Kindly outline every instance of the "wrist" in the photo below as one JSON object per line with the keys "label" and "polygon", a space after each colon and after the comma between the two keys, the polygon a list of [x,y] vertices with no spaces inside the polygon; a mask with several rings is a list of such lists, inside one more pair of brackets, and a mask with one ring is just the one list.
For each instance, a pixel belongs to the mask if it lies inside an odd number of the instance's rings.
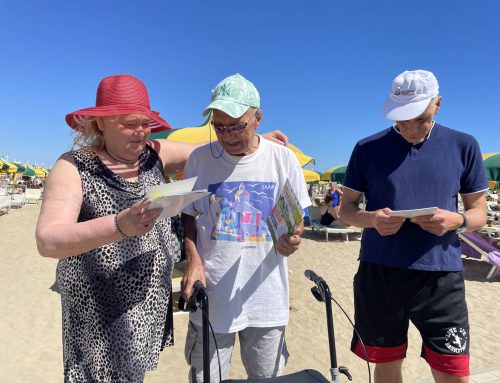
{"label": "wrist", "polygon": [[464,213],[460,213],[458,212],[456,213],[462,217],[459,218],[461,218],[457,227],[455,227],[455,233],[460,234],[466,231],[468,227],[468,221],[467,217]]}
{"label": "wrist", "polygon": [[125,233],[120,226],[119,221],[119,213],[114,216],[114,223],[115,233],[117,234],[123,239],[130,237],[130,236]]}
{"label": "wrist", "polygon": [[376,228],[376,222],[377,210],[373,211],[369,211],[371,212],[365,211],[366,214],[368,214],[368,220],[369,228]]}

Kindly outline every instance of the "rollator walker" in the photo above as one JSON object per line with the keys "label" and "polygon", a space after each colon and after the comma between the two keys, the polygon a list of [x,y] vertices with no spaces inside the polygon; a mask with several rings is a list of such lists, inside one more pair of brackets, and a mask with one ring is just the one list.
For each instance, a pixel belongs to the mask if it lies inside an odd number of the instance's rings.
{"label": "rollator walker", "polygon": [[[322,374],[315,370],[308,369],[278,377],[255,380],[236,380],[232,379],[226,380],[219,380],[220,383],[240,383],[244,382],[251,383],[340,383],[340,374],[344,374],[350,382],[352,379],[347,367],[341,366],[337,366],[337,361],[333,320],[332,307],[332,296],[329,287],[323,278],[319,276],[311,270],[305,270],[305,276],[316,284],[311,289],[313,296],[319,301],[325,303],[329,346],[331,380],[326,379]],[[194,312],[199,308],[202,312],[203,365],[203,374],[205,383],[210,383],[210,376],[209,323],[209,303],[205,288],[201,281],[197,281],[194,285],[192,294],[187,303],[181,298],[179,301],[179,310]]]}

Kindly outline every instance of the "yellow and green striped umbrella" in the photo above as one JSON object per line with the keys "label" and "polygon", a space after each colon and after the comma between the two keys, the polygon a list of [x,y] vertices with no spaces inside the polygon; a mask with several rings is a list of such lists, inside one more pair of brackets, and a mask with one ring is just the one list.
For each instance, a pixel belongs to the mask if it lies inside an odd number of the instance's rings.
{"label": "yellow and green striped umbrella", "polygon": [[337,182],[343,184],[347,168],[346,164],[340,166],[336,166],[328,169],[324,172],[322,173],[321,180],[324,181],[332,181]]}
{"label": "yellow and green striped umbrella", "polygon": [[2,165],[1,167],[1,171],[4,173],[16,173],[18,170],[17,166],[12,163],[5,161],[0,161]]}
{"label": "yellow and green striped umbrella", "polygon": [[500,188],[500,153],[496,152],[498,153],[493,153],[483,154],[483,162],[488,180],[490,181],[490,188]]}

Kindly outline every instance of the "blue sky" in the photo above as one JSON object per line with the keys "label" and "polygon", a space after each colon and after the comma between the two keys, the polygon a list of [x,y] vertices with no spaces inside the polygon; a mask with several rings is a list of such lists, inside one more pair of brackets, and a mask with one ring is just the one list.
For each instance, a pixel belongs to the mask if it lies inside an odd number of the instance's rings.
{"label": "blue sky", "polygon": [[346,164],[356,141],[390,125],[379,112],[394,77],[405,69],[425,69],[433,71],[438,79],[443,100],[437,121],[447,126],[474,134],[484,153],[500,151],[498,115],[500,80],[500,4],[499,0],[381,1],[295,1],[291,0],[223,1],[184,0],[170,1],[76,1],[46,0],[16,1],[0,0],[0,102],[3,120],[0,142],[0,154],[12,160],[38,162],[50,167],[62,153],[70,149],[72,138],[63,118],[67,112],[94,105],[97,85],[102,78],[112,74],[129,73],[140,78],[148,87],[152,107],[176,128],[199,125],[204,119],[200,114],[209,101],[210,91],[222,78],[238,72],[252,81],[260,91],[263,114],[262,131],[280,129],[287,133],[291,142],[316,159],[314,169],[321,172],[332,166]]}

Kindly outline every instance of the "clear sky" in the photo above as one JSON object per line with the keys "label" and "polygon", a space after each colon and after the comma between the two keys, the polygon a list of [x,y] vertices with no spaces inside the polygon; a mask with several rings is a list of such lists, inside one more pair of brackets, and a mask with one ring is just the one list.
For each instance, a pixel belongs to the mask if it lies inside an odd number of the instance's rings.
{"label": "clear sky", "polygon": [[218,0],[134,1],[0,0],[0,106],[3,120],[0,137],[0,155],[12,160],[39,162],[51,167],[60,154],[70,149],[72,138],[64,119],[65,113],[94,105],[96,88],[102,78],[112,74],[129,73],[143,80],[148,88],[152,107],[176,128],[200,125],[204,120],[200,113],[208,103],[211,89],[224,77],[239,72],[253,82],[260,92],[263,115],[262,132],[281,128],[289,137],[291,142],[316,159],[314,169],[321,172],[332,166],[346,164],[356,141],[390,125],[383,117],[380,110],[395,76],[406,69],[430,69],[438,79],[443,102],[436,120],[444,125],[474,134],[484,153],[500,151],[500,132],[497,115],[500,103],[500,0],[440,0],[318,1],[270,0],[240,1]]}

